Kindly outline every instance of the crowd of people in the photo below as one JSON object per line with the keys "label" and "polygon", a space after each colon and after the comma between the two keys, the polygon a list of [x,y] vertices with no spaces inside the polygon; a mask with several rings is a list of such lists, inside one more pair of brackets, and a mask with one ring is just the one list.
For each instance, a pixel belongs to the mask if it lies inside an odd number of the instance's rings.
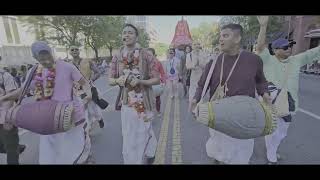
{"label": "crowd of people", "polygon": [[[203,92],[208,91],[210,101],[214,102],[218,100],[236,96],[244,96],[258,99],[273,107],[279,98],[279,94],[283,94],[284,99],[283,103],[288,113],[284,115],[277,115],[277,127],[273,133],[265,136],[269,164],[276,164],[280,157],[277,153],[277,149],[285,136],[290,123],[295,117],[298,105],[298,87],[300,67],[313,62],[316,59],[320,59],[320,46],[299,54],[291,56],[293,43],[283,38],[276,39],[272,43],[273,56],[269,52],[266,41],[266,33],[268,21],[268,16],[259,16],[260,30],[257,42],[256,53],[250,52],[241,48],[243,33],[243,27],[238,24],[229,24],[222,27],[220,33],[219,46],[210,54],[205,53],[200,42],[168,48],[167,59],[163,65],[157,58],[156,51],[152,48],[141,48],[137,41],[139,34],[138,30],[133,24],[125,24],[122,33],[123,47],[113,56],[108,73],[108,82],[110,86],[119,86],[120,90],[115,105],[115,109],[121,111],[122,152],[124,164],[153,164],[157,147],[157,140],[152,125],[152,121],[157,115],[161,118],[161,99],[164,89],[168,89],[168,99],[185,98],[189,101],[189,110],[196,116],[195,110],[198,103],[202,102]],[[14,69],[1,68],[0,89],[0,108],[1,112],[0,131],[0,153],[7,153],[7,164],[19,164],[19,155],[27,147],[19,144],[18,125],[8,121],[6,111],[11,108],[18,105],[26,89],[34,98],[34,102],[53,100],[61,103],[70,102],[73,108],[72,117],[73,126],[66,131],[53,134],[40,135],[39,156],[39,164],[83,164],[94,163],[91,148],[91,138],[90,133],[95,123],[104,129],[104,120],[102,116],[99,93],[94,83],[101,75],[105,73],[108,66],[106,62],[96,63],[90,59],[80,58],[80,50],[78,46],[71,46],[68,50],[73,59],[55,60],[50,47],[46,42],[38,41],[31,46],[33,56],[39,63],[30,67],[22,66],[19,73]],[[254,138],[244,139],[234,138],[213,128],[209,127],[210,136],[205,147],[208,156],[212,158],[216,164],[248,164],[253,152]],[[183,97],[179,96],[179,82],[183,88]],[[234,111],[227,108],[222,111]]]}

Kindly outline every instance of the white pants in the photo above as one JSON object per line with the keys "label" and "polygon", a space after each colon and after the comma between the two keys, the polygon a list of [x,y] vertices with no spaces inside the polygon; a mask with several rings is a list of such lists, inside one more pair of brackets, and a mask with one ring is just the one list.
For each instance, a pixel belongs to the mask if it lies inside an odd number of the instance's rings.
{"label": "white pants", "polygon": [[279,118],[277,124],[278,122],[277,129],[272,134],[265,136],[266,147],[267,151],[267,157],[269,161],[273,162],[277,162],[277,151],[280,144],[282,140],[286,137],[288,128],[290,124],[290,122],[286,122],[282,119]]}
{"label": "white pants", "polygon": [[74,127],[68,131],[63,133],[59,133],[51,135],[40,135],[39,154],[39,164],[69,164],[82,163],[80,159],[86,159],[85,154],[85,149],[87,148],[86,143],[87,138],[85,134],[84,123],[80,125],[75,127]]}
{"label": "white pants", "polygon": [[178,80],[167,80],[167,86],[169,90],[169,96],[178,97],[178,82],[179,84]]}
{"label": "white pants", "polygon": [[142,164],[145,157],[154,157],[156,152],[157,142],[156,138],[153,131],[151,122],[145,122],[139,118],[137,113],[134,108],[123,105],[121,109],[122,132],[123,140],[123,150],[122,152],[123,156],[124,164]]}
{"label": "white pants", "polygon": [[236,139],[210,128],[209,127],[210,137],[208,141],[207,140],[206,147],[207,155],[210,157],[222,162],[226,164],[249,164],[250,159],[253,153],[254,141],[253,139],[244,140],[242,139]]}

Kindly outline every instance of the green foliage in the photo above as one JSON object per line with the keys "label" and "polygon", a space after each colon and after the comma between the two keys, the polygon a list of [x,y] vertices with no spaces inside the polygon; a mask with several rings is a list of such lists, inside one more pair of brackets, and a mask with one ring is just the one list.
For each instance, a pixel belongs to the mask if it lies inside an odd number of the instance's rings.
{"label": "green foliage", "polygon": [[199,27],[191,29],[191,33],[193,41],[196,42],[200,42],[202,46],[206,49],[208,49],[212,48],[212,45],[218,43],[219,29],[218,23],[211,23],[213,24],[205,23],[201,23]]}
{"label": "green foliage", "polygon": [[154,46],[154,48],[156,52],[156,53],[158,56],[162,56],[166,55],[166,53],[169,47],[169,45],[164,43],[156,43]]}
{"label": "green foliage", "polygon": [[[243,44],[248,45],[248,44],[252,45],[257,37],[259,32],[260,26],[256,16],[224,16],[220,19],[219,23],[221,28],[224,25],[231,23],[235,23],[239,24],[243,27],[243,31],[244,33],[242,39]],[[267,30],[267,34],[270,36],[275,33],[281,30],[283,26],[284,20],[284,16],[270,16],[269,19]]]}
{"label": "green foliage", "polygon": [[150,38],[148,34],[144,29],[138,28],[139,33],[138,40],[137,39],[138,43],[142,46],[140,47],[147,48],[149,47],[150,39]]}
{"label": "green foliage", "polygon": [[96,59],[98,56],[98,50],[103,47],[107,47],[112,55],[112,49],[117,48],[121,46],[121,34],[123,26],[125,22],[125,18],[122,16],[20,16],[19,19],[29,30],[35,30],[36,34],[36,39],[49,41],[50,43],[62,45],[68,47],[72,45],[84,45],[89,47],[93,49],[95,53]]}

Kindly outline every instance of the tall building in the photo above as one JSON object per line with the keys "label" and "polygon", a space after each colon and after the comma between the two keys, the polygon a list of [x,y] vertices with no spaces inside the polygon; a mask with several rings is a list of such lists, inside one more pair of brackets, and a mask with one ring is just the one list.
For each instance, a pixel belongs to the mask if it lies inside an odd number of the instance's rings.
{"label": "tall building", "polygon": [[14,65],[26,63],[33,63],[36,61],[32,57],[30,49],[30,46],[35,39],[35,34],[33,33],[21,24],[16,16],[1,16],[0,19],[0,55],[2,59],[2,63],[9,65]]}
{"label": "tall building", "polygon": [[130,23],[140,28],[145,30],[148,34],[150,38],[150,46],[154,45],[158,40],[158,34],[153,25],[150,21],[149,17],[147,16],[126,16],[126,22],[129,23]]}

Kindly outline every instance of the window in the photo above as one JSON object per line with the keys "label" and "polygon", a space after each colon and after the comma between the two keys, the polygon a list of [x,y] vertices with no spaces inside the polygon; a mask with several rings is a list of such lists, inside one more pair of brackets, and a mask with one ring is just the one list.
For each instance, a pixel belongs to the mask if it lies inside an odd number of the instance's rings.
{"label": "window", "polygon": [[15,18],[11,18],[11,22],[14,36],[15,40],[16,45],[17,44],[20,44],[20,40],[18,28],[16,21],[16,19]]}
{"label": "window", "polygon": [[9,43],[13,43],[13,38],[11,32],[9,21],[9,18],[4,16],[3,18],[3,22],[4,26],[7,39],[8,44]]}

